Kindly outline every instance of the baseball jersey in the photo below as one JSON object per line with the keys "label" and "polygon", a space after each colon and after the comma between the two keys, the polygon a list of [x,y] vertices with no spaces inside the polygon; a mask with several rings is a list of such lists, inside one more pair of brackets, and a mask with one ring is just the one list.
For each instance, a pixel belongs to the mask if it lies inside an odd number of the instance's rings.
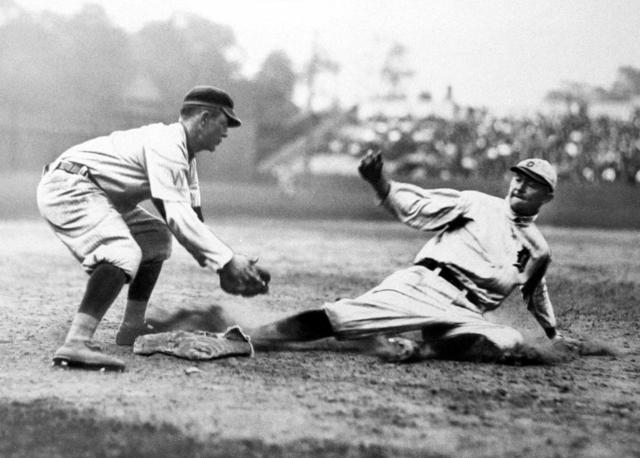
{"label": "baseball jersey", "polygon": [[123,213],[132,209],[141,202],[150,198],[160,199],[164,202],[167,223],[178,240],[196,259],[200,264],[218,270],[234,255],[231,250],[208,230],[192,209],[201,205],[201,199],[195,158],[189,160],[186,133],[181,123],[165,124],[157,123],[130,130],[116,131],[107,136],[99,137],[77,145],[64,152],[56,161],[68,161],[87,166],[90,170],[92,178],[107,195],[117,210]]}
{"label": "baseball jersey", "polygon": [[118,210],[124,212],[133,209],[138,203],[152,197],[166,201],[186,202],[193,206],[200,206],[200,196],[195,159],[189,161],[186,142],[186,134],[182,125],[178,122],[168,125],[157,123],[130,130],[116,131],[109,135],[96,138],[77,145],[64,152],[58,159],[86,165],[91,171],[92,176]]}
{"label": "baseball jersey", "polygon": [[[550,258],[549,247],[534,223],[535,217],[521,217],[514,214],[506,200],[475,191],[459,191],[451,189],[424,189],[410,184],[391,182],[390,192],[382,204],[406,224],[422,231],[439,231],[422,248],[414,259],[416,263],[426,258],[431,258],[447,266],[467,289],[475,293],[478,298],[478,311],[483,312],[494,309],[517,287],[521,287],[535,274],[535,265]],[[554,313],[544,278],[542,279],[527,302],[528,309],[544,329],[554,328],[556,324]]]}

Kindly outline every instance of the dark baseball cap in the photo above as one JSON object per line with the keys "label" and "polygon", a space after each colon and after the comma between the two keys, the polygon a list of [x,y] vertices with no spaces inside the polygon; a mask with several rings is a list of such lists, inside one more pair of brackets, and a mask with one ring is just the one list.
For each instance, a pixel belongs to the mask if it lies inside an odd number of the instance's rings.
{"label": "dark baseball cap", "polygon": [[543,159],[535,158],[528,159],[525,159],[509,169],[514,172],[523,174],[535,181],[548,186],[552,192],[554,192],[557,184],[557,175],[555,170],[549,162]]}
{"label": "dark baseball cap", "polygon": [[184,96],[183,106],[192,106],[215,107],[221,109],[227,117],[229,127],[239,127],[242,123],[233,110],[234,106],[233,101],[229,95],[221,89],[211,86],[195,86]]}

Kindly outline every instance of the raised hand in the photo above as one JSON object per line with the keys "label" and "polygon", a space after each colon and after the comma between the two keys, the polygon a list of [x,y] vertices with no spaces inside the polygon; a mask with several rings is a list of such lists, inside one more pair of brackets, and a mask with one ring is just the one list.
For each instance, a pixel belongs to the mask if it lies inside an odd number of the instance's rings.
{"label": "raised hand", "polygon": [[376,183],[382,178],[383,160],[380,151],[369,150],[365,156],[362,159],[359,165],[358,170],[363,179],[372,184]]}
{"label": "raised hand", "polygon": [[365,156],[361,160],[358,170],[363,179],[369,182],[381,199],[385,199],[388,194],[390,189],[390,185],[383,173],[383,159],[380,151],[375,151],[369,150]]}

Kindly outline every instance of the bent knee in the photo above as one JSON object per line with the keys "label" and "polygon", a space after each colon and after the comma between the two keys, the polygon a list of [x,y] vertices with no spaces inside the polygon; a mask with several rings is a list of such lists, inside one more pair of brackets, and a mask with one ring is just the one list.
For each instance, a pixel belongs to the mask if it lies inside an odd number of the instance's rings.
{"label": "bent knee", "polygon": [[85,270],[90,274],[98,264],[105,262],[119,268],[124,271],[129,280],[133,279],[136,275],[140,264],[142,260],[142,250],[133,239],[121,239],[116,242],[100,245],[83,259],[82,264]]}
{"label": "bent knee", "polygon": [[152,230],[137,235],[136,240],[142,251],[142,262],[162,262],[166,260],[170,257],[172,250],[172,235],[166,224],[156,224]]}

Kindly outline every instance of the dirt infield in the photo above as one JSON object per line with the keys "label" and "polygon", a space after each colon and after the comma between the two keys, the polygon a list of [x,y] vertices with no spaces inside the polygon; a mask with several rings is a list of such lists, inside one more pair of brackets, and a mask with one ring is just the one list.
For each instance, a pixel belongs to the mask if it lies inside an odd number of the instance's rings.
{"label": "dirt infield", "polygon": [[[333,456],[337,457],[446,456],[545,456],[638,457],[640,448],[640,237],[639,233],[543,228],[555,255],[548,282],[559,320],[570,336],[602,340],[622,351],[618,356],[581,357],[553,366],[515,366],[437,361],[398,366],[350,350],[349,346],[321,342],[311,351],[258,352],[254,358],[235,358],[197,364],[167,356],[136,357],[127,347],[117,347],[113,341],[125,301],[120,297],[97,331],[96,342],[126,361],[128,370],[121,374],[64,370],[51,367],[50,358],[63,339],[84,287],[85,277],[78,265],[42,222],[6,220],[0,223],[0,457],[65,456]],[[217,288],[217,279],[198,267],[177,243],[153,297],[154,312],[184,304],[199,308],[216,302],[257,321],[279,317],[294,309],[315,307],[329,300],[361,293],[395,269],[410,262],[426,236],[395,223],[371,222],[226,219],[212,224],[218,234],[236,248],[259,257],[273,272],[272,293],[252,300],[226,296]],[[543,344],[542,332],[517,298],[512,298],[492,318],[519,327],[530,342]],[[185,371],[196,365],[200,372]]]}

